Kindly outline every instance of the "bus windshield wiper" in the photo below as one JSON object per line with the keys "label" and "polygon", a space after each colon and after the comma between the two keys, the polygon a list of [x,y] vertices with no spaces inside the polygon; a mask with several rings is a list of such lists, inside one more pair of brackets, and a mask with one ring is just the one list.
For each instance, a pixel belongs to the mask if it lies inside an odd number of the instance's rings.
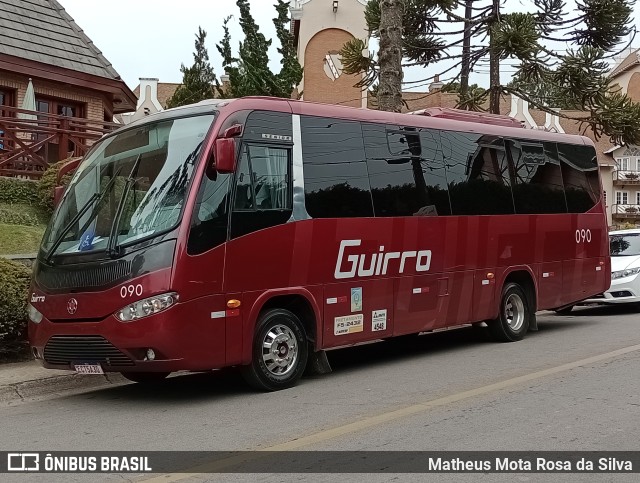
{"label": "bus windshield wiper", "polygon": [[92,221],[98,213],[97,209],[100,205],[101,201],[115,183],[116,179],[122,168],[120,166],[113,175],[111,179],[107,184],[102,191],[98,193],[94,193],[80,209],[70,222],[64,227],[54,241],[51,247],[45,255],[45,262],[49,262],[66,235],[71,229],[94,203],[97,200],[95,207],[88,218],[87,223]]}
{"label": "bus windshield wiper", "polygon": [[115,257],[118,253],[118,236],[117,232],[128,194],[135,183],[135,176],[139,167],[142,155],[139,154],[136,159],[129,174],[117,207],[110,230],[107,248],[107,252],[111,257]]}

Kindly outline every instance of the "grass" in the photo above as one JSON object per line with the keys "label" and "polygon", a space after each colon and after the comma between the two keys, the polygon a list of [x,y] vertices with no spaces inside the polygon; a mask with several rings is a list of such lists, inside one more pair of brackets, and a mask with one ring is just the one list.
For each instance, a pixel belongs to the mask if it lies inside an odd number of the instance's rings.
{"label": "grass", "polygon": [[31,226],[0,224],[0,254],[12,254],[33,253],[37,252],[46,227],[45,225]]}

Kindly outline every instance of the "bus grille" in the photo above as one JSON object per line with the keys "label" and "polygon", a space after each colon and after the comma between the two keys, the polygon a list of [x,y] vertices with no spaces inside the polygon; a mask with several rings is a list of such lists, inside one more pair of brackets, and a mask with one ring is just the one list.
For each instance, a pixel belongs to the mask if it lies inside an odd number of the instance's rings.
{"label": "bus grille", "polygon": [[66,269],[62,267],[49,268],[43,264],[41,264],[37,273],[37,280],[40,285],[48,289],[54,290],[59,289],[81,288],[94,287],[100,287],[118,282],[130,278],[131,274],[131,261],[120,260],[118,261],[110,262],[100,266],[87,268]]}
{"label": "bus grille", "polygon": [[135,363],[127,356],[102,337],[98,336],[53,336],[47,343],[44,350],[44,358],[47,363],[67,365],[71,363],[89,362],[96,363],[100,363],[106,366],[131,366]]}

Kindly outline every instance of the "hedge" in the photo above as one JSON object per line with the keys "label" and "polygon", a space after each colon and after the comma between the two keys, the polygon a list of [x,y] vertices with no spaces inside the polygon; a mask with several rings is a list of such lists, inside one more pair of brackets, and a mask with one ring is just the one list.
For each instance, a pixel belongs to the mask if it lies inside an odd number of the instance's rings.
{"label": "hedge", "polygon": [[40,204],[51,213],[54,208],[54,190],[57,184],[58,173],[60,169],[69,160],[64,160],[53,164],[44,172],[38,183],[37,188]]}
{"label": "hedge", "polygon": [[27,338],[27,315],[26,308],[31,272],[26,266],[4,259],[0,257],[0,359],[22,355],[28,349]]}
{"label": "hedge", "polygon": [[34,204],[39,203],[40,199],[38,192],[38,182],[35,181],[16,178],[0,177],[0,203],[11,203],[9,204],[21,203]]}
{"label": "hedge", "polygon": [[40,224],[39,218],[33,214],[15,210],[0,207],[0,224],[18,225],[29,226],[36,226]]}

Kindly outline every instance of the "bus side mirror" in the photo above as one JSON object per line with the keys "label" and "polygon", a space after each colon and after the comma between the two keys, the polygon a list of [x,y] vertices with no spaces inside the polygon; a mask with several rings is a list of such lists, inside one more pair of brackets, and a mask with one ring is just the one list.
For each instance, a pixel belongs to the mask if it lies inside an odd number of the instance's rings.
{"label": "bus side mirror", "polygon": [[236,158],[236,140],[233,138],[220,138],[215,140],[215,159],[215,170],[219,173],[231,173],[235,172]]}
{"label": "bus side mirror", "polygon": [[54,207],[57,207],[61,200],[65,190],[65,186],[56,186],[54,189]]}

